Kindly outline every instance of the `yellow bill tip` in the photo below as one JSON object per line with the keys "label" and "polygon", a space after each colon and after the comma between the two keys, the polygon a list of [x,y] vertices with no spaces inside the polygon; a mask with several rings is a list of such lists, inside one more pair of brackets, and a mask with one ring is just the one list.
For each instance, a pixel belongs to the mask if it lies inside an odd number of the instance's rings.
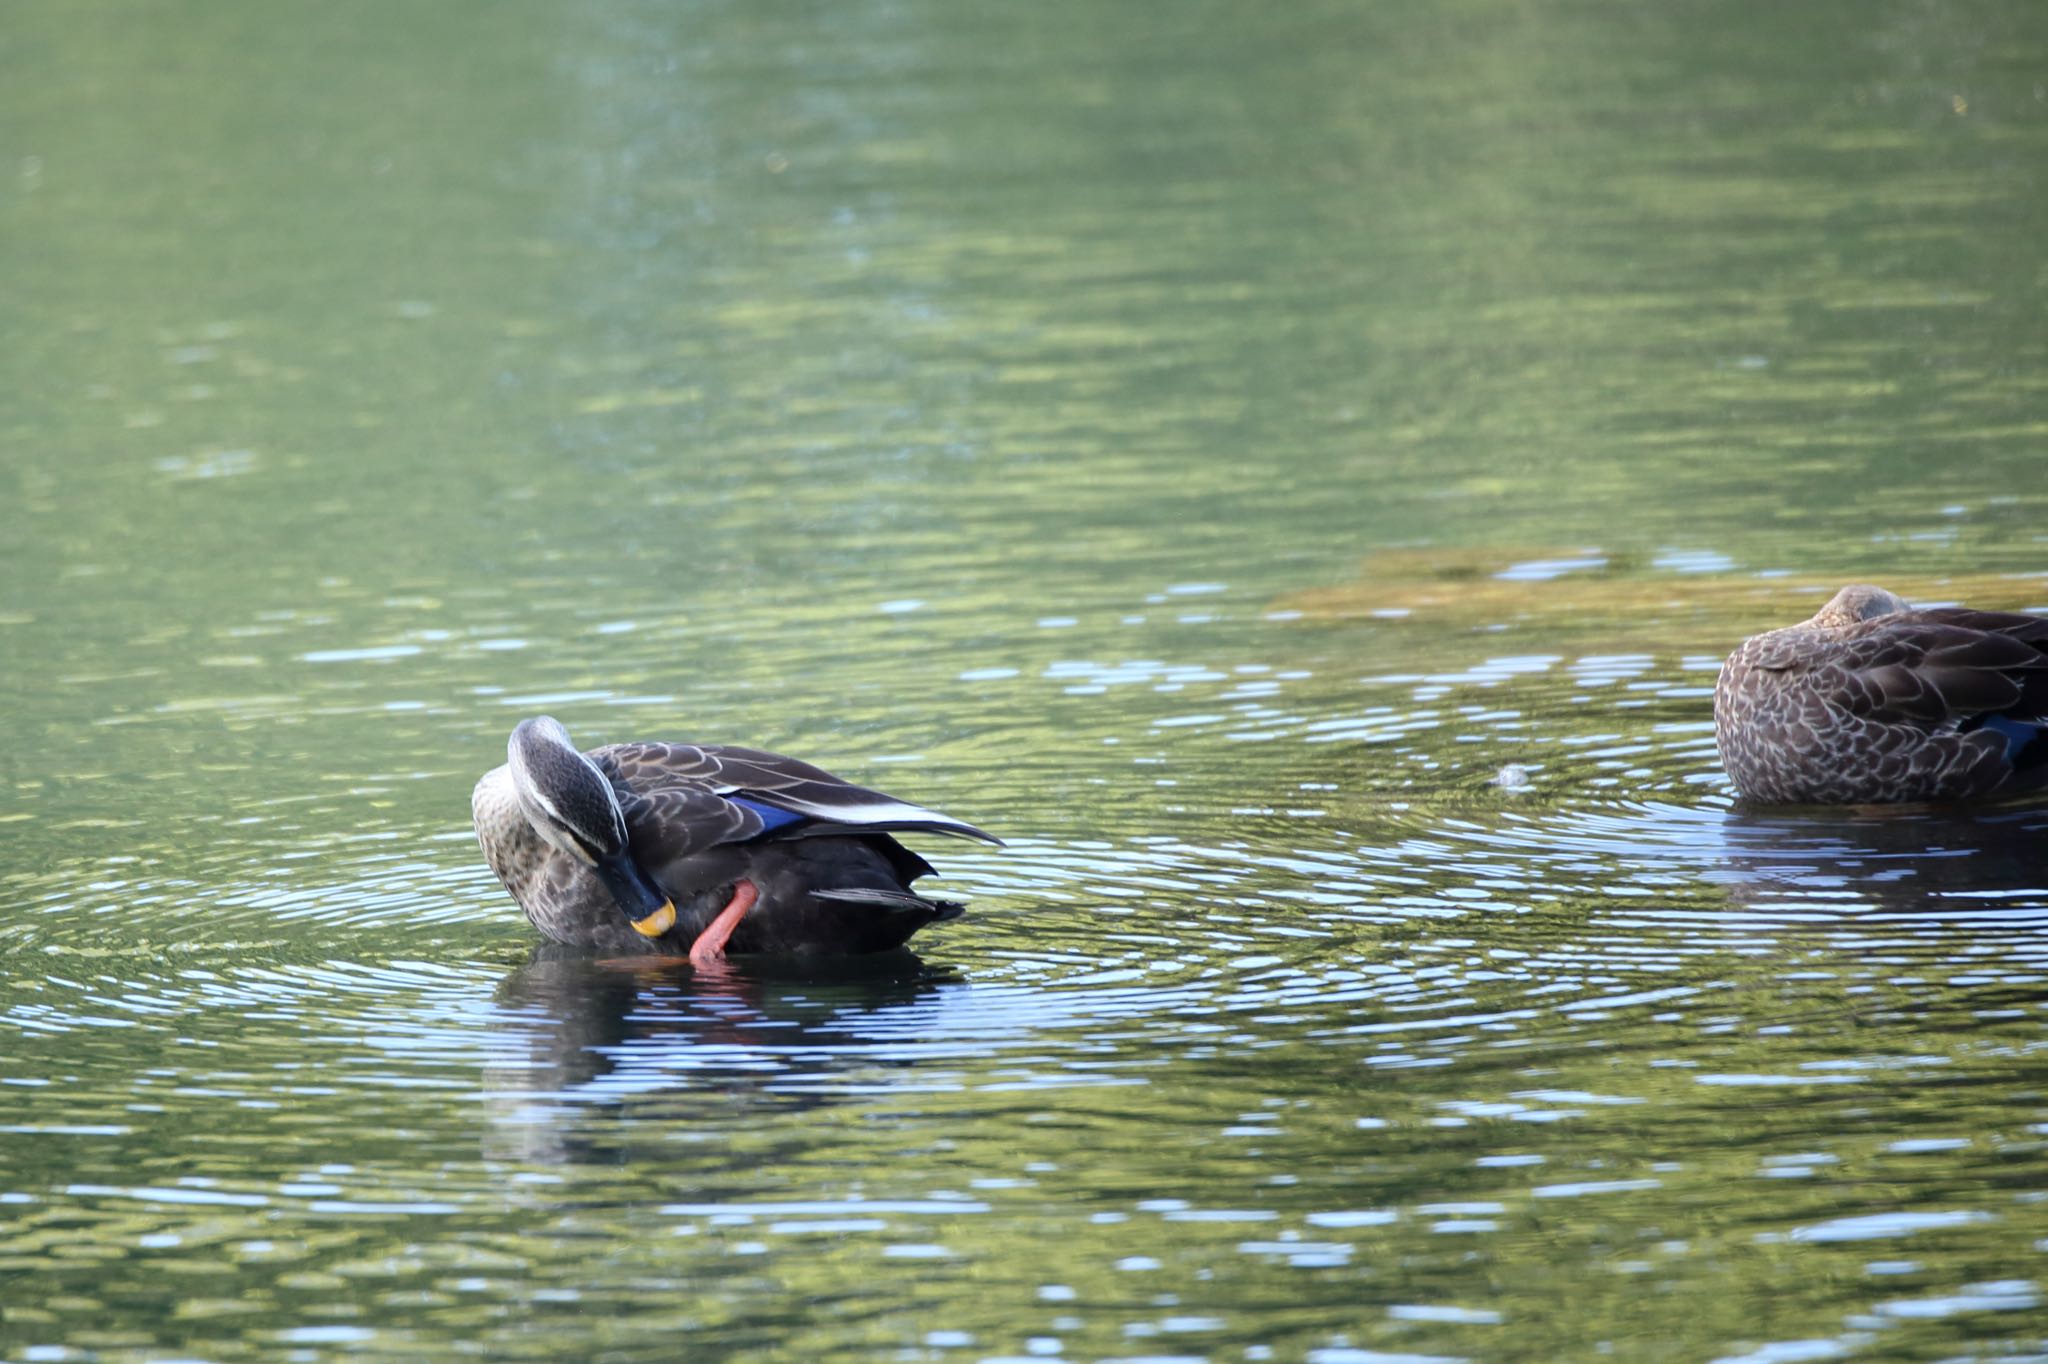
{"label": "yellow bill tip", "polygon": [[632,921],[633,928],[642,935],[651,938],[658,937],[665,933],[674,925],[676,916],[672,901],[667,901],[658,909],[646,917]]}

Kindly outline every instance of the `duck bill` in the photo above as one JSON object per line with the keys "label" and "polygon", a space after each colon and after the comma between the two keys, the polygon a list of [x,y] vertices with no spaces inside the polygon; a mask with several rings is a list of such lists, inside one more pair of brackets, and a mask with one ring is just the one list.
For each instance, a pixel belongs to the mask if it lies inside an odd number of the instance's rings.
{"label": "duck bill", "polygon": [[631,858],[629,853],[623,851],[597,862],[594,869],[635,931],[648,938],[656,938],[670,930],[677,919],[672,901]]}

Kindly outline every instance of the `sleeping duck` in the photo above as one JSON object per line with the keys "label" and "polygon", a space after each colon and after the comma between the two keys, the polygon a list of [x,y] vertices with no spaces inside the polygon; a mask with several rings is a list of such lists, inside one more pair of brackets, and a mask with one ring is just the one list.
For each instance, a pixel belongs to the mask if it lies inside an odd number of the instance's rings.
{"label": "sleeping duck", "polygon": [[999,844],[999,840],[964,821],[851,784],[796,759],[742,747],[634,741],[580,753],[559,721],[543,716],[522,721],[509,736],[507,763],[488,772],[472,791],[473,822],[486,860],[537,929],[555,941],[611,953],[685,955],[701,966],[733,953],[852,954],[896,949],[922,927],[959,916],[961,905],[916,895],[910,884],[933,869],[891,835],[900,831],[945,834]]}
{"label": "sleeping duck", "polygon": [[2048,787],[2048,616],[1943,608],[1917,610],[1883,588],[1854,584],[1842,589],[1807,622],[1748,638],[1723,664],[1715,691],[1715,730],[1723,763],[1740,796],[1764,804],[1859,804],[1968,801],[2013,796]]}

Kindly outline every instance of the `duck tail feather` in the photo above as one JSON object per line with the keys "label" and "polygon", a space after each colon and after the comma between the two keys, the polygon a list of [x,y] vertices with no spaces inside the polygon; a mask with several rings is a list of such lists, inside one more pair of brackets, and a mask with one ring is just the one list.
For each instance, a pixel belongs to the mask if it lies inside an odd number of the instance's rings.
{"label": "duck tail feather", "polygon": [[916,913],[929,916],[935,921],[945,921],[959,916],[965,906],[955,902],[930,900],[910,892],[868,888],[833,888],[813,891],[814,898],[864,907],[887,913]]}

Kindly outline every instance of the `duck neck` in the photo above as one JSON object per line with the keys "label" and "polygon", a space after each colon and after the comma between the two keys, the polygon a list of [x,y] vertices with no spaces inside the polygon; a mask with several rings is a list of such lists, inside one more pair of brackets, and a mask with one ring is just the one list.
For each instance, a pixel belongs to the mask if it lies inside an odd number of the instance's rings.
{"label": "duck neck", "polygon": [[486,860],[522,908],[530,905],[529,891],[552,851],[532,827],[520,806],[510,767],[501,766],[486,774],[475,786],[472,797],[473,822]]}

